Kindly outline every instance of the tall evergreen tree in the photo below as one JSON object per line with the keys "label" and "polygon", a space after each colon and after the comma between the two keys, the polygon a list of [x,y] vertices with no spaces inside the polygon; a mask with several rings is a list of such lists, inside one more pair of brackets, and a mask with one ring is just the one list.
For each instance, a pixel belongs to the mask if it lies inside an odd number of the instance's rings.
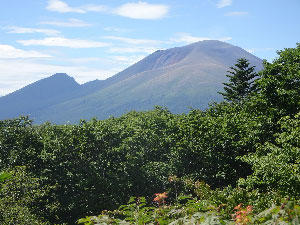
{"label": "tall evergreen tree", "polygon": [[224,92],[217,92],[224,96],[225,99],[229,101],[239,101],[246,97],[247,96],[252,92],[256,90],[256,85],[252,82],[254,82],[254,78],[258,76],[256,72],[255,71],[255,66],[249,66],[250,64],[248,60],[244,58],[239,58],[237,62],[234,67],[230,67],[231,71],[226,71],[231,74],[226,75],[229,79],[229,83],[222,83],[225,85],[224,90]]}

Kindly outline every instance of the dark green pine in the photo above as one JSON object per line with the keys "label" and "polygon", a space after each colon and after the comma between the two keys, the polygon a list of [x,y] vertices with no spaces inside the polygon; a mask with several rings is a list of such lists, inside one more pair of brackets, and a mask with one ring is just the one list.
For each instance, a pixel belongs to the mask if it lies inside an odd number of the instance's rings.
{"label": "dark green pine", "polygon": [[239,58],[241,59],[238,59],[236,64],[227,71],[229,74],[225,75],[229,78],[229,83],[222,83],[225,85],[224,88],[224,92],[219,92],[224,98],[225,99],[229,101],[239,101],[243,99],[249,95],[252,92],[256,90],[256,86],[254,83],[254,78],[258,76],[256,72],[255,71],[255,66],[250,66],[250,64],[248,60],[244,58]]}

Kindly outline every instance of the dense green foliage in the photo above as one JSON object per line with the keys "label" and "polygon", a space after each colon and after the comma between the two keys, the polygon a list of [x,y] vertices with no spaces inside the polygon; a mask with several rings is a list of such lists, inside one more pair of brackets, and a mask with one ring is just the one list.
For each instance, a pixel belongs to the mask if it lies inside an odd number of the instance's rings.
{"label": "dense green foliage", "polygon": [[0,196],[0,220],[2,225],[8,225],[12,224],[25,225],[31,224],[32,225],[48,225],[49,223],[43,221],[43,217],[45,213],[49,213],[50,208],[43,208],[44,201],[47,201],[48,194],[50,189],[47,185],[41,185],[40,180],[32,177],[27,173],[25,168],[20,167],[16,167],[15,169],[5,172],[7,176],[5,180],[5,183],[1,185]]}
{"label": "dense green foliage", "polygon": [[256,86],[254,82],[254,78],[257,77],[257,73],[255,71],[255,66],[250,67],[250,63],[247,59],[243,58],[239,58],[237,62],[234,67],[230,67],[231,71],[226,71],[230,74],[226,75],[229,79],[229,83],[223,83],[224,85],[224,92],[219,92],[224,98],[225,99],[229,101],[239,101],[251,94],[252,92],[256,91]]}
{"label": "dense green foliage", "polygon": [[[252,209],[248,211],[240,206],[239,210],[246,215],[243,219],[266,221],[270,219],[296,220],[299,212],[300,168],[300,113],[300,44],[296,47],[279,52],[279,58],[272,63],[265,63],[265,68],[256,81],[257,89],[242,101],[224,102],[212,105],[206,111],[192,110],[188,114],[176,115],[161,107],[145,112],[130,112],[118,118],[113,117],[106,120],[81,121],[78,125],[56,125],[47,123],[37,126],[25,116],[17,119],[0,121],[0,171],[4,171],[0,176],[0,224],[75,224],[78,219],[90,215],[97,215],[103,210],[113,210],[98,217],[89,217],[81,222],[93,225],[92,219],[107,220],[113,222],[114,218],[118,220],[135,221],[139,224],[157,220],[161,225],[177,220],[179,224],[186,220],[201,221],[208,219],[230,222],[235,207],[240,204],[253,207],[253,213],[266,213],[251,217]],[[168,192],[167,205],[162,201],[157,205],[151,203],[154,193],[161,193]],[[130,203],[115,211],[121,205],[126,203],[131,196],[144,196],[137,204],[133,198]],[[286,209],[283,199],[288,197],[291,201]],[[191,195],[185,201],[182,194]],[[143,208],[136,216],[137,208]]]}
{"label": "dense green foliage", "polygon": [[242,179],[239,182],[241,186],[244,184],[251,189],[254,188],[258,188],[265,191],[278,191],[283,194],[294,196],[300,199],[300,132],[300,113],[298,113],[294,119],[287,117],[278,122],[282,125],[282,132],[276,135],[277,138],[274,144],[268,142],[258,148],[256,152],[243,157],[244,161],[252,165],[254,173],[249,176],[246,180]]}

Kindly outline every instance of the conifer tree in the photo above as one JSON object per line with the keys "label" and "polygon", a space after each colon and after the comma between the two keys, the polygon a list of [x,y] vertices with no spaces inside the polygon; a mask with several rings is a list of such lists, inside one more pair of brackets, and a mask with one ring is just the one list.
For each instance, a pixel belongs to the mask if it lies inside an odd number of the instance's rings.
{"label": "conifer tree", "polygon": [[229,101],[239,101],[246,97],[252,92],[256,90],[256,86],[254,83],[254,78],[258,76],[256,72],[255,71],[255,66],[249,66],[250,64],[248,60],[244,58],[239,58],[237,62],[234,67],[230,67],[231,70],[227,71],[227,72],[231,74],[226,75],[229,79],[229,83],[222,83],[225,85],[224,90],[224,92],[217,92],[224,96],[225,99]]}

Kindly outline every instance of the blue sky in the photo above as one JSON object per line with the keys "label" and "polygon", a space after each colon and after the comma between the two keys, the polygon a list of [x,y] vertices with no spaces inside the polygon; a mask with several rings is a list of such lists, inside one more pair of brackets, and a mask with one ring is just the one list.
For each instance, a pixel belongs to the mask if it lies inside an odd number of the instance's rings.
{"label": "blue sky", "polygon": [[156,50],[186,45],[198,41],[210,39],[215,39],[227,42],[245,49],[259,57],[270,61],[276,57],[276,51],[288,47],[295,47],[297,42],[300,42],[300,0],[150,0],[146,1],[122,0],[7,0],[1,1],[0,14],[0,96],[7,94],[35,81],[49,76],[57,72],[64,72],[74,77],[80,84],[95,79],[105,79],[126,68]]}

